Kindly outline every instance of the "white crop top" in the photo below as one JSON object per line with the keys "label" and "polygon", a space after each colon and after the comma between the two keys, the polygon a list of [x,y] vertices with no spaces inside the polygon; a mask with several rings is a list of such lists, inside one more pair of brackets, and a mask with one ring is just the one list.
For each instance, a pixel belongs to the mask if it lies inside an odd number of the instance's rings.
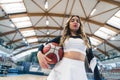
{"label": "white crop top", "polygon": [[83,40],[80,38],[68,38],[70,39],[66,39],[65,42],[64,47],[63,45],[64,51],[64,52],[75,51],[83,53],[85,56],[86,54],[86,45],[85,45]]}

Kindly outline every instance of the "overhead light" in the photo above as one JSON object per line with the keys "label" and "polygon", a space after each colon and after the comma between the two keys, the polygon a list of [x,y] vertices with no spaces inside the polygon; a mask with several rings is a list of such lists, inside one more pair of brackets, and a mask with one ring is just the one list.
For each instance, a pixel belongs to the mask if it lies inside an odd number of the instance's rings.
{"label": "overhead light", "polygon": [[45,5],[45,9],[48,9],[48,2],[46,0]]}
{"label": "overhead light", "polygon": [[28,45],[30,44],[26,41],[25,40],[25,44],[29,44]]}
{"label": "overhead light", "polygon": [[97,47],[95,47],[94,50],[97,50]]}
{"label": "overhead light", "polygon": [[49,42],[49,39],[48,40]]}
{"label": "overhead light", "polygon": [[49,21],[47,19],[46,21],[46,25],[49,25]]}
{"label": "overhead light", "polygon": [[115,37],[113,37],[109,40],[115,40]]}
{"label": "overhead light", "polygon": [[24,41],[25,41],[25,38],[21,39]]}
{"label": "overhead light", "polygon": [[24,37],[23,39],[22,39],[25,44],[29,44],[28,43]]}
{"label": "overhead light", "polygon": [[93,15],[95,13],[96,9],[93,9],[93,10],[90,15]]}
{"label": "overhead light", "polygon": [[14,28],[16,26],[14,24],[10,24],[10,27]]}
{"label": "overhead light", "polygon": [[48,30],[47,35],[49,35],[50,34]]}

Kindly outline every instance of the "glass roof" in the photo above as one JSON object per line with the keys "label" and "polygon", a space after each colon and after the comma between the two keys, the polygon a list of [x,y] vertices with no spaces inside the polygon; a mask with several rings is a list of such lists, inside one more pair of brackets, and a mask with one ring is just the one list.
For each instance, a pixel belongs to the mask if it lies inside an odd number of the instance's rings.
{"label": "glass roof", "polygon": [[102,42],[92,37],[90,37],[91,44],[96,46],[102,43]]}
{"label": "glass roof", "polygon": [[111,30],[104,27],[100,27],[102,28],[98,28],[100,29],[98,30],[93,34],[100,37],[104,39],[107,39],[115,35],[116,33],[117,35],[117,33]]}
{"label": "glass roof", "polygon": [[13,21],[17,28],[21,28],[28,27],[32,26],[32,24],[28,16],[24,17],[12,18],[10,19]]}
{"label": "glass roof", "polygon": [[17,13],[26,12],[26,9],[23,2],[19,3],[13,3],[1,4],[2,8],[4,9],[7,14]]}
{"label": "glass roof", "polygon": [[18,2],[22,2],[24,0],[0,0],[0,3],[12,3],[15,2],[13,3]]}
{"label": "glass roof", "polygon": [[117,28],[120,29],[120,9],[114,16],[107,21],[107,24],[112,25],[112,26]]}
{"label": "glass roof", "polygon": [[38,39],[36,38],[30,38],[26,40],[29,42],[28,43],[38,42]]}
{"label": "glass roof", "polygon": [[24,37],[33,36],[35,35],[35,31],[33,30],[28,30],[24,31],[21,31],[21,32]]}

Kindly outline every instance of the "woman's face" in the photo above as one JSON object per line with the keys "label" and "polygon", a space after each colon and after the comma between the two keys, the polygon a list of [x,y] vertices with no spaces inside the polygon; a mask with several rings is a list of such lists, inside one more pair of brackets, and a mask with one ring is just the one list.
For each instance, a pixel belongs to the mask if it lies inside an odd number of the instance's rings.
{"label": "woman's face", "polygon": [[75,32],[79,29],[80,25],[80,19],[76,16],[75,16],[71,18],[69,24],[69,25],[71,31],[75,31]]}

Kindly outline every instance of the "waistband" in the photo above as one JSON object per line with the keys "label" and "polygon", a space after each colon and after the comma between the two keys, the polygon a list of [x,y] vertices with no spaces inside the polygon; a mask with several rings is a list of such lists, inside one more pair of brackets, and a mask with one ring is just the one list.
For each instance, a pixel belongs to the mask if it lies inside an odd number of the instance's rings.
{"label": "waistband", "polygon": [[65,52],[74,51],[79,52],[85,55],[86,55],[86,52],[78,49],[67,49],[63,51]]}
{"label": "waistband", "polygon": [[84,65],[84,61],[76,60],[64,57],[63,57],[61,61],[60,60],[60,64],[61,62],[67,65],[68,64],[76,65],[81,66],[79,65]]}

